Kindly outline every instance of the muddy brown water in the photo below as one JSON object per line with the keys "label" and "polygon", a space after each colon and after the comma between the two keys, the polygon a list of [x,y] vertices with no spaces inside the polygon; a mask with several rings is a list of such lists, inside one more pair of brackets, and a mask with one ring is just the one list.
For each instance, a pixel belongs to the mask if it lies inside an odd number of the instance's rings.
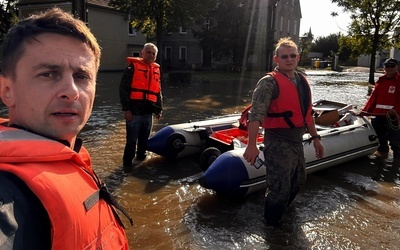
{"label": "muddy brown water", "polygon": [[[376,160],[365,157],[309,175],[305,186],[287,212],[280,227],[276,229],[267,228],[263,221],[263,192],[253,194],[240,201],[233,201],[218,197],[211,191],[201,187],[197,181],[201,174],[197,157],[190,157],[176,161],[168,161],[157,155],[150,154],[145,162],[133,169],[125,169],[120,165],[125,141],[125,126],[118,96],[118,87],[121,72],[99,74],[95,106],[91,117],[81,136],[92,156],[95,169],[134,219],[134,226],[130,226],[124,219],[131,249],[400,249],[400,172],[399,165],[393,163],[391,157],[386,160]],[[251,101],[251,93],[257,81],[238,79],[234,81],[222,80],[210,81],[193,81],[189,84],[163,83],[165,105],[164,116],[160,121],[155,121],[153,132],[167,125],[240,112]],[[313,94],[313,100],[325,99],[349,103],[361,108],[366,100],[367,86],[357,83],[368,81],[368,73],[358,72],[337,73],[328,71],[307,71]],[[6,115],[5,110],[0,108],[0,116]]]}

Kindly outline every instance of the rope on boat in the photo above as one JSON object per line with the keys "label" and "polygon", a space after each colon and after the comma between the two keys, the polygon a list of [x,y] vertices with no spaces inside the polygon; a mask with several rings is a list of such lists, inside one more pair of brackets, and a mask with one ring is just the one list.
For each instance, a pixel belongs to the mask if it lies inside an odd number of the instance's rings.
{"label": "rope on boat", "polygon": [[389,111],[388,113],[387,111],[386,116],[388,122],[388,126],[389,125],[391,129],[396,130],[400,130],[400,125],[399,120],[400,122],[400,117],[396,112],[395,118],[393,118],[389,115]]}

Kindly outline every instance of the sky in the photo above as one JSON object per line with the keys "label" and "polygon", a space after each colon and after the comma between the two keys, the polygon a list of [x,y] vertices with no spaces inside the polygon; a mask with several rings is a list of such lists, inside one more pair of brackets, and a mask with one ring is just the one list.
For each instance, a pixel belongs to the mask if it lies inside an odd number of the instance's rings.
{"label": "sky", "polygon": [[[347,27],[350,23],[351,19],[349,14],[342,11],[342,9],[335,4],[330,1],[332,0],[300,0],[300,4],[302,15],[300,22],[300,36],[309,31],[311,26],[311,31],[315,38],[328,36],[331,34],[336,34],[340,32],[345,35],[347,32]],[[333,11],[338,13],[338,16],[334,17],[330,15]]]}

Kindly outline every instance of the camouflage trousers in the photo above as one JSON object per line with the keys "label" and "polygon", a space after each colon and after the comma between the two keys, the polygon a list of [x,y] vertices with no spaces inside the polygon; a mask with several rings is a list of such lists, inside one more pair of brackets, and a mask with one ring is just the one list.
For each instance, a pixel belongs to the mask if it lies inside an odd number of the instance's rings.
{"label": "camouflage trousers", "polygon": [[267,185],[264,215],[267,224],[275,226],[279,224],[287,207],[289,206],[306,181],[304,150],[301,143],[297,144],[287,142],[286,140],[275,138],[264,142],[265,147],[264,151],[266,171],[266,183]]}

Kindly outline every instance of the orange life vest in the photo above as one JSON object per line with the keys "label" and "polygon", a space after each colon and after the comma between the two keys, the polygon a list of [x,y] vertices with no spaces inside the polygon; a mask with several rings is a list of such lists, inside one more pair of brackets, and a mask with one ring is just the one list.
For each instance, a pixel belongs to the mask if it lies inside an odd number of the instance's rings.
{"label": "orange life vest", "polygon": [[[305,89],[308,90],[308,96],[304,99],[308,102],[302,104],[305,106],[302,110],[302,105],[299,98],[299,94],[296,85],[291,82],[290,79],[280,72],[275,71],[270,73],[275,79],[279,88],[279,94],[277,98],[272,100],[269,109],[268,113],[263,122],[262,127],[269,129],[274,128],[286,128],[303,127],[306,125],[311,125],[311,121],[312,117],[311,113],[312,111],[311,94],[310,89],[308,83],[305,78],[301,76],[303,82],[306,84]],[[305,114],[303,114],[303,110],[307,110]]]}
{"label": "orange life vest", "polygon": [[147,100],[153,102],[157,102],[157,96],[160,92],[160,66],[156,63],[152,63],[151,65],[144,63],[142,58],[136,57],[127,57],[127,61],[129,64],[132,63],[134,64],[134,72],[133,77],[131,83],[131,90],[130,99],[135,100]]}
{"label": "orange life vest", "polygon": [[[78,154],[61,143],[23,130],[7,127],[0,125],[0,169],[14,174],[24,181],[41,201],[45,208],[51,221],[52,243],[52,250],[71,249],[75,250],[88,249],[129,249],[128,242],[123,228],[114,208],[107,204],[104,199],[96,199],[96,194],[99,190],[99,184],[91,168],[91,160],[87,151],[82,147]],[[86,203],[89,197],[94,197],[94,202]],[[0,123],[6,121],[0,119]]]}
{"label": "orange life vest", "polygon": [[374,91],[373,92],[362,110],[371,113],[382,114],[386,114],[389,109],[395,109],[400,114],[400,75],[398,72],[394,78],[388,79],[386,75],[379,77],[378,81],[376,82]]}

